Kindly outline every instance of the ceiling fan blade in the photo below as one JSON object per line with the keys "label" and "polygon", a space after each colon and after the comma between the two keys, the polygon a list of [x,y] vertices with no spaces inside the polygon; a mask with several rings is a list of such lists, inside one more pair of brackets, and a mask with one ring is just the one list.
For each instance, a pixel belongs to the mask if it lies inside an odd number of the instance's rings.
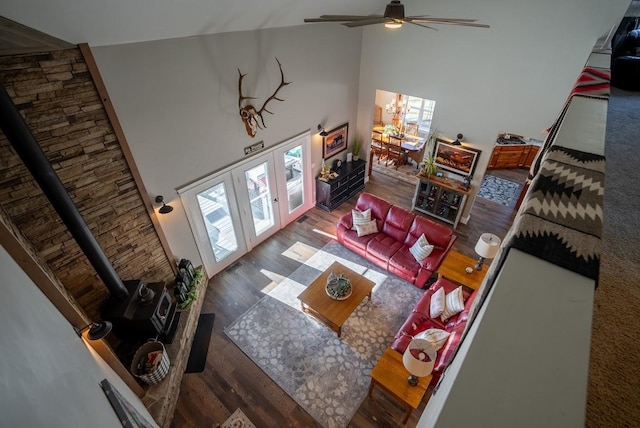
{"label": "ceiling fan blade", "polygon": [[431,29],[436,31],[440,31],[435,28],[425,25],[416,22],[412,20],[405,20],[406,23],[408,23],[425,28]]}
{"label": "ceiling fan blade", "polygon": [[305,18],[304,21],[305,23],[324,22],[335,22],[358,21],[366,20],[374,18],[382,18],[382,15],[370,15],[366,16],[358,15],[322,15],[318,18]]}
{"label": "ceiling fan blade", "polygon": [[429,15],[421,15],[417,16],[410,16],[405,18],[406,20],[423,21],[443,21],[464,22],[475,22],[478,20],[474,19],[449,18],[430,17],[432,16]]}
{"label": "ceiling fan blade", "polygon": [[346,26],[350,28],[351,28],[369,25],[375,24],[379,24],[394,21],[387,18],[381,17],[377,17],[379,18],[375,18],[364,20],[359,20],[350,22],[346,22],[342,24]]}
{"label": "ceiling fan blade", "polygon": [[322,15],[319,17],[324,19],[339,20],[346,21],[351,20],[358,20],[374,18],[380,18],[384,16],[376,14],[372,14],[370,15]]}
{"label": "ceiling fan blade", "polygon": [[464,26],[482,28],[490,28],[490,26],[485,24],[474,23],[467,20],[446,20],[448,19],[443,20],[435,18],[431,19],[421,19],[415,20],[405,19],[407,22],[418,23],[434,24],[451,25]]}

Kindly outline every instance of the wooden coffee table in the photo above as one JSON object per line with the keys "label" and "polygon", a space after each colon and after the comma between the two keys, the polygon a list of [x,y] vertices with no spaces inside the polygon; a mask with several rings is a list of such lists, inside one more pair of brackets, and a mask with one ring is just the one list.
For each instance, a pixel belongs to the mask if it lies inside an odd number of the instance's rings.
{"label": "wooden coffee table", "polygon": [[418,386],[410,386],[407,379],[410,374],[405,368],[402,361],[402,354],[390,348],[387,348],[381,358],[371,372],[371,381],[368,394],[370,400],[372,397],[372,392],[375,386],[378,385],[402,402],[407,405],[407,412],[403,421],[405,425],[413,410],[417,409],[421,402],[432,379],[432,374],[425,377],[419,378]]}
{"label": "wooden coffee table", "polygon": [[[371,301],[371,293],[375,283],[351,270],[338,262],[334,262],[298,296],[303,311],[311,314],[335,331],[340,338],[341,334],[341,328],[344,323],[367,295]],[[349,280],[353,290],[351,295],[344,300],[336,300],[329,297],[326,292],[326,284],[328,275],[332,272],[336,274],[343,273]]]}
{"label": "wooden coffee table", "polygon": [[[477,261],[458,252],[451,250],[447,255],[440,266],[437,271],[439,277],[444,277],[450,280],[466,286],[475,290],[477,290],[481,284],[488,269],[487,265],[483,263],[482,270],[477,272],[474,267]],[[464,270],[468,267],[471,267],[472,273],[468,273]]]}

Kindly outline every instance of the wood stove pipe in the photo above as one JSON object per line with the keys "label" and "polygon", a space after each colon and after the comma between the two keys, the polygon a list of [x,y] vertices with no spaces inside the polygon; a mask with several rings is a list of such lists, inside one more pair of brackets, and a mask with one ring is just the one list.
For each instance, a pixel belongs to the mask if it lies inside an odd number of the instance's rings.
{"label": "wood stove pipe", "polygon": [[60,217],[114,298],[118,300],[124,300],[129,296],[128,292],[93,235],[58,177],[2,84],[0,84],[0,127]]}

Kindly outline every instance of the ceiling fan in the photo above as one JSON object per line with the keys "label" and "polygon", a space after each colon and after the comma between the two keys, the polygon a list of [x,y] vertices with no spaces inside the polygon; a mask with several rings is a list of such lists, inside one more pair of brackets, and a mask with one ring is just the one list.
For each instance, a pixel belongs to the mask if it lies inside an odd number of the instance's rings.
{"label": "ceiling fan", "polygon": [[357,27],[384,23],[386,28],[400,28],[404,22],[430,29],[437,30],[425,24],[435,24],[454,25],[485,28],[489,28],[490,25],[475,23],[475,19],[435,18],[428,15],[408,16],[405,17],[404,6],[399,0],[392,0],[386,7],[384,15],[377,15],[375,14],[363,16],[359,15],[323,15],[318,18],[310,18],[304,19],[304,23],[329,22],[341,23],[348,27]]}

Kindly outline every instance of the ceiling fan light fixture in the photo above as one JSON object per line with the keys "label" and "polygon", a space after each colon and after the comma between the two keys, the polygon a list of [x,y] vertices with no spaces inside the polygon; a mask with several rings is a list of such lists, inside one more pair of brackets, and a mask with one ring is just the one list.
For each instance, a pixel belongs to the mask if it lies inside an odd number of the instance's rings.
{"label": "ceiling fan light fixture", "polygon": [[403,21],[405,17],[404,11],[404,7],[399,0],[393,0],[386,6],[385,10],[384,17],[390,19]]}
{"label": "ceiling fan light fixture", "polygon": [[400,21],[389,21],[391,22],[387,22],[384,24],[385,28],[392,29],[397,29],[402,27],[402,22]]}

